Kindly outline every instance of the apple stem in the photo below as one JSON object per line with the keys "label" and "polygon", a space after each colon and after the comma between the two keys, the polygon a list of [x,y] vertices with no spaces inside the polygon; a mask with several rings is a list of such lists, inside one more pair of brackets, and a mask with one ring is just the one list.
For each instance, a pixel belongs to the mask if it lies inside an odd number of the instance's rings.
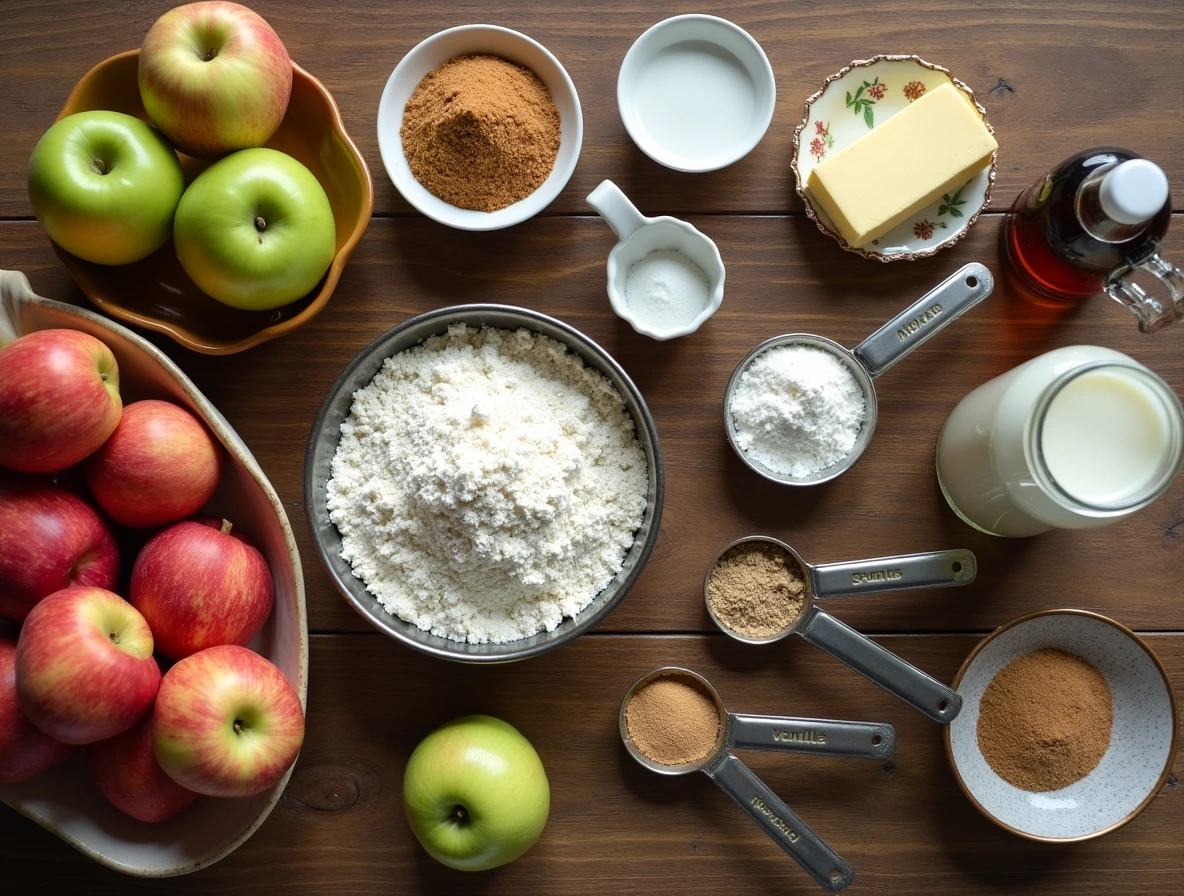
{"label": "apple stem", "polygon": [[233,729],[236,734],[241,734],[243,729],[243,722],[239,719],[235,719],[233,725]]}
{"label": "apple stem", "polygon": [[217,48],[210,48],[204,56],[202,57],[203,61],[210,61],[214,59],[217,55]]}
{"label": "apple stem", "polygon": [[230,534],[233,524],[229,520],[223,519],[220,530],[222,534]]}
{"label": "apple stem", "polygon": [[104,175],[108,173],[108,167],[104,160],[97,158],[92,158],[92,170],[93,170],[100,175]]}
{"label": "apple stem", "polygon": [[261,215],[256,217],[255,222],[256,229],[261,232],[266,229],[267,223],[265,219]]}
{"label": "apple stem", "polygon": [[464,822],[467,818],[467,813],[463,806],[455,806],[453,812],[453,817],[457,823]]}

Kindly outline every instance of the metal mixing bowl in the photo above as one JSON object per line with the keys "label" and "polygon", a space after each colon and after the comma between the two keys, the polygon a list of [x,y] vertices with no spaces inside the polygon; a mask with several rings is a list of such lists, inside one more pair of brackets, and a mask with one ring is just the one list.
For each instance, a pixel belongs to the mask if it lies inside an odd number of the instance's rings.
{"label": "metal mixing bowl", "polygon": [[[355,610],[380,631],[416,649],[441,658],[471,663],[515,661],[546,652],[583,634],[605,617],[627,593],[645,565],[657,538],[664,498],[664,469],[656,427],[641,394],[625,372],[606,351],[577,330],[551,317],[526,309],[501,305],[473,304],[435,310],[406,321],[372,342],[346,367],[331,388],[315,420],[306,454],[304,498],[315,545],[336,587]],[[340,425],[349,415],[354,392],[371,382],[387,358],[459,323],[508,329],[524,328],[556,339],[609,379],[620,393],[635,424],[637,436],[648,462],[647,505],[640,527],[617,575],[576,618],[566,618],[555,630],[508,643],[469,644],[438,637],[386,612],[341,556],[341,535],[330,519],[326,503],[327,484],[340,436]]]}

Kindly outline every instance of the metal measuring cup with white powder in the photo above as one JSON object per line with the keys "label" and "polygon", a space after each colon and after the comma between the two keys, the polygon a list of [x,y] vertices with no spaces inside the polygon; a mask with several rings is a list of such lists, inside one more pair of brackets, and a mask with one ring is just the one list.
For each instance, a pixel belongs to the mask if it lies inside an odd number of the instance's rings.
{"label": "metal measuring cup with white powder", "polygon": [[819,335],[798,333],[779,336],[758,345],[737,366],[728,382],[724,404],[725,429],[730,443],[743,462],[766,478],[787,485],[810,485],[832,480],[854,465],[865,451],[877,423],[878,407],[873,379],[992,293],[993,277],[983,264],[971,263],[961,268],[851,349]]}

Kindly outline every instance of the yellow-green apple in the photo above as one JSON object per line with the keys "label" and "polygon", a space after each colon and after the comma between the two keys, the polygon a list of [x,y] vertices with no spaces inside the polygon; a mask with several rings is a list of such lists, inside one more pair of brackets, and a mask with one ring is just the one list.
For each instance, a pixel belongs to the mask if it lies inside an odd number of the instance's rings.
{"label": "yellow-green apple", "polygon": [[176,663],[164,676],[155,706],[153,737],[156,759],[167,774],[180,785],[201,794],[222,797],[241,797],[264,791],[282,779],[298,755],[304,737],[304,715],[299,695],[280,669],[261,656],[242,646],[226,645],[203,650]]}
{"label": "yellow-green apple", "polygon": [[204,519],[180,522],[154,535],[144,546],[135,560],[130,586],[130,602],[142,613],[152,629],[157,651],[176,661],[207,648],[227,644],[246,646],[265,623],[274,605],[274,588],[269,566],[260,551],[233,529],[228,520]]}
{"label": "yellow-green apple", "polygon": [[0,785],[19,783],[31,779],[64,761],[73,751],[73,747],[52,738],[33,725],[20,708],[16,690],[15,675],[16,636],[0,633]]}
{"label": "yellow-green apple", "polygon": [[115,429],[121,417],[122,404],[119,392],[119,372],[115,357],[103,342],[79,330],[53,329],[28,333],[0,349],[0,465],[26,473],[58,472],[83,460],[101,446]]}
{"label": "yellow-green apple", "polygon": [[65,743],[79,745],[104,740],[130,728],[151,707],[162,677],[153,655],[153,635],[141,614],[119,596],[105,589],[74,585],[45,598],[31,610],[19,633],[16,661],[16,680],[21,709],[40,730]]}
{"label": "yellow-green apple", "polygon": [[177,521],[197,512],[209,501],[217,486],[222,466],[222,449],[199,420],[187,410],[168,401],[144,400],[127,405],[113,434],[86,462],[87,483],[97,504],[115,522],[134,528],[153,528]]}
{"label": "yellow-green apple", "polygon": [[279,151],[260,148],[241,151],[216,162],[197,177],[183,195],[177,211],[174,242],[179,261],[194,283],[212,298],[235,308],[265,310],[288,304],[307,295],[321,281],[335,254],[335,223],[328,197],[314,175],[302,163]]}
{"label": "yellow-green apple", "polygon": [[285,114],[291,94],[293,71],[289,55],[281,39],[262,17],[238,3],[214,1],[179,6],[162,15],[149,31],[140,49],[138,78],[141,100],[152,121],[179,149],[191,155],[211,158],[244,148],[262,146],[277,130]]}
{"label": "yellow-green apple", "polygon": [[529,741],[510,724],[484,714],[460,717],[432,731],[413,751],[404,773],[403,801],[406,817],[417,839],[432,857],[450,868],[477,872],[503,865],[520,857],[539,839],[548,817],[550,802],[549,784],[541,760]]}
{"label": "yellow-green apple", "polygon": [[108,589],[115,587],[119,572],[119,553],[113,534],[98,513],[83,499],[55,485],[37,480],[18,480],[0,483],[0,616],[17,622],[22,621],[37,602],[49,595],[72,585],[88,585]]}
{"label": "yellow-green apple", "polygon": [[27,171],[28,194],[38,221],[52,240],[68,252],[87,261],[105,265],[123,265],[143,259],[170,240],[174,213],[184,188],[184,176],[176,153],[158,131],[131,115],[108,111],[87,111],[68,116],[51,126],[34,148]]}
{"label": "yellow-green apple", "polygon": [[159,823],[176,815],[199,799],[199,795],[182,787],[165,774],[156,761],[152,742],[153,712],[149,712],[130,729],[112,738],[90,745],[87,749],[87,758],[92,777],[103,794],[115,807],[130,816],[146,823]]}

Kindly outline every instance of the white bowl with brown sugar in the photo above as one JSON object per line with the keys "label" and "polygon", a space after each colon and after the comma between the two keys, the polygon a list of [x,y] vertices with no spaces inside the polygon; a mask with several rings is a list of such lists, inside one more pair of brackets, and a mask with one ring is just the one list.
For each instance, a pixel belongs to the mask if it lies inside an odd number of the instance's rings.
{"label": "white bowl with brown sugar", "polygon": [[1029,839],[1061,843],[1090,839],[1115,830],[1134,819],[1158,795],[1171,770],[1176,748],[1177,724],[1175,697],[1165,669],[1147,645],[1131,631],[1102,615],[1064,608],[1032,614],[1005,625],[982,641],[965,661],[953,684],[963,700],[962,713],[945,729],[946,752],[959,784],[977,809],[1006,830]]}
{"label": "white bowl with brown sugar", "polygon": [[[582,111],[576,88],[563,66],[542,44],[519,32],[495,25],[473,24],[443,30],[419,43],[397,64],[382,93],[377,118],[378,143],[383,164],[399,192],[416,210],[449,227],[477,231],[502,229],[522,222],[541,212],[559,195],[574,171],[582,146],[583,128]],[[428,77],[446,82],[433,92]],[[456,62],[468,59],[457,71]]]}

